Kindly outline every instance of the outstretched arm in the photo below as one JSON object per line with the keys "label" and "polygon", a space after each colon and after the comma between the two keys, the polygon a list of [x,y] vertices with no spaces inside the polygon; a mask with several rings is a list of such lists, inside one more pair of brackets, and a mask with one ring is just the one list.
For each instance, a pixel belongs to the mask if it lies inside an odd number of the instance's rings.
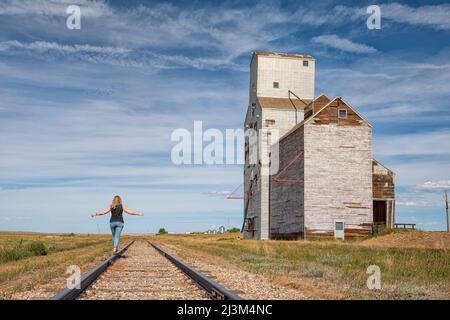
{"label": "outstretched arm", "polygon": [[101,215],[104,215],[108,213],[109,211],[110,213],[110,208],[108,208],[104,210],[97,213],[93,213],[91,216],[93,217]]}
{"label": "outstretched arm", "polygon": [[123,207],[123,210],[127,213],[131,215],[144,216],[144,214],[142,213],[134,212],[125,207]]}

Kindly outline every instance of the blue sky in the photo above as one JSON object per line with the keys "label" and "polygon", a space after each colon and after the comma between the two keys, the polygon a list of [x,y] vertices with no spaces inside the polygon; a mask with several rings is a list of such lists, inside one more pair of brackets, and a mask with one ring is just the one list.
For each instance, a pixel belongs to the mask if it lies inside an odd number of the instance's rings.
{"label": "blue sky", "polygon": [[[21,230],[63,232],[108,232],[107,217],[91,220],[88,215],[107,206],[113,195],[120,194],[129,208],[146,212],[145,218],[127,216],[127,232],[155,232],[160,226],[175,232],[203,230],[220,226],[241,226],[242,202],[214,195],[232,190],[242,182],[242,167],[238,165],[174,166],[170,159],[171,148],[170,133],[177,128],[192,129],[194,120],[202,120],[205,128],[241,128],[248,101],[248,68],[252,51],[271,51],[310,54],[316,58],[316,94],[340,95],[371,122],[374,128],[374,157],[397,173],[397,221],[417,223],[422,229],[441,230],[445,228],[443,190],[450,187],[450,5],[439,1],[372,3],[344,1],[338,4],[330,1],[218,2],[81,1],[5,0],[0,3],[0,191],[0,230]],[[66,29],[66,7],[77,3],[82,9],[81,30]],[[381,8],[381,30],[369,30],[366,26],[366,7],[377,3]]]}

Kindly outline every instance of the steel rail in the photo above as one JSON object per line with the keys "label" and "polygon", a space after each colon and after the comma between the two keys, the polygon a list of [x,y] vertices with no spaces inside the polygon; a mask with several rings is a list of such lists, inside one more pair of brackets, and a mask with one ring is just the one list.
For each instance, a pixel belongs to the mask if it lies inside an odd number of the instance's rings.
{"label": "steel rail", "polygon": [[119,258],[125,253],[125,251],[135,242],[134,240],[123,248],[115,255],[111,256],[101,263],[86,273],[81,277],[79,290],[76,288],[72,289],[66,288],[51,298],[51,300],[74,300],[84,291],[111,265]]}
{"label": "steel rail", "polygon": [[209,278],[180,260],[171,255],[153,243],[149,242],[150,245],[154,248],[162,255],[170,261],[179,269],[195,282],[204,290],[209,294],[212,299],[217,300],[243,300],[242,298]]}

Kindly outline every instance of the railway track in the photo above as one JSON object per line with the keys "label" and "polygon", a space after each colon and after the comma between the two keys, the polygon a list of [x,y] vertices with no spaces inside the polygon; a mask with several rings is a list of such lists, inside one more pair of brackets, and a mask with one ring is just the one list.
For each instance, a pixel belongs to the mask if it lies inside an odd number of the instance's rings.
{"label": "railway track", "polygon": [[210,299],[231,300],[240,300],[240,297],[168,253],[158,246],[142,241],[133,242],[123,248],[117,256],[112,256],[82,276],[80,289],[66,289],[54,296],[51,300],[73,300],[77,299],[100,300],[133,299],[160,300],[206,300]]}

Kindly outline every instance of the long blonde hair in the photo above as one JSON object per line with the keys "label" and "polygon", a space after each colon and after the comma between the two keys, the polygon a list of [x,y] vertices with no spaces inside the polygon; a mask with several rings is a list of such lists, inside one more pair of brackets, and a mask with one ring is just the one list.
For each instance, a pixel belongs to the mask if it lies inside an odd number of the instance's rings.
{"label": "long blonde hair", "polygon": [[122,200],[120,196],[119,195],[115,195],[117,196],[114,196],[111,206],[111,209],[115,209],[117,206],[122,205]]}

